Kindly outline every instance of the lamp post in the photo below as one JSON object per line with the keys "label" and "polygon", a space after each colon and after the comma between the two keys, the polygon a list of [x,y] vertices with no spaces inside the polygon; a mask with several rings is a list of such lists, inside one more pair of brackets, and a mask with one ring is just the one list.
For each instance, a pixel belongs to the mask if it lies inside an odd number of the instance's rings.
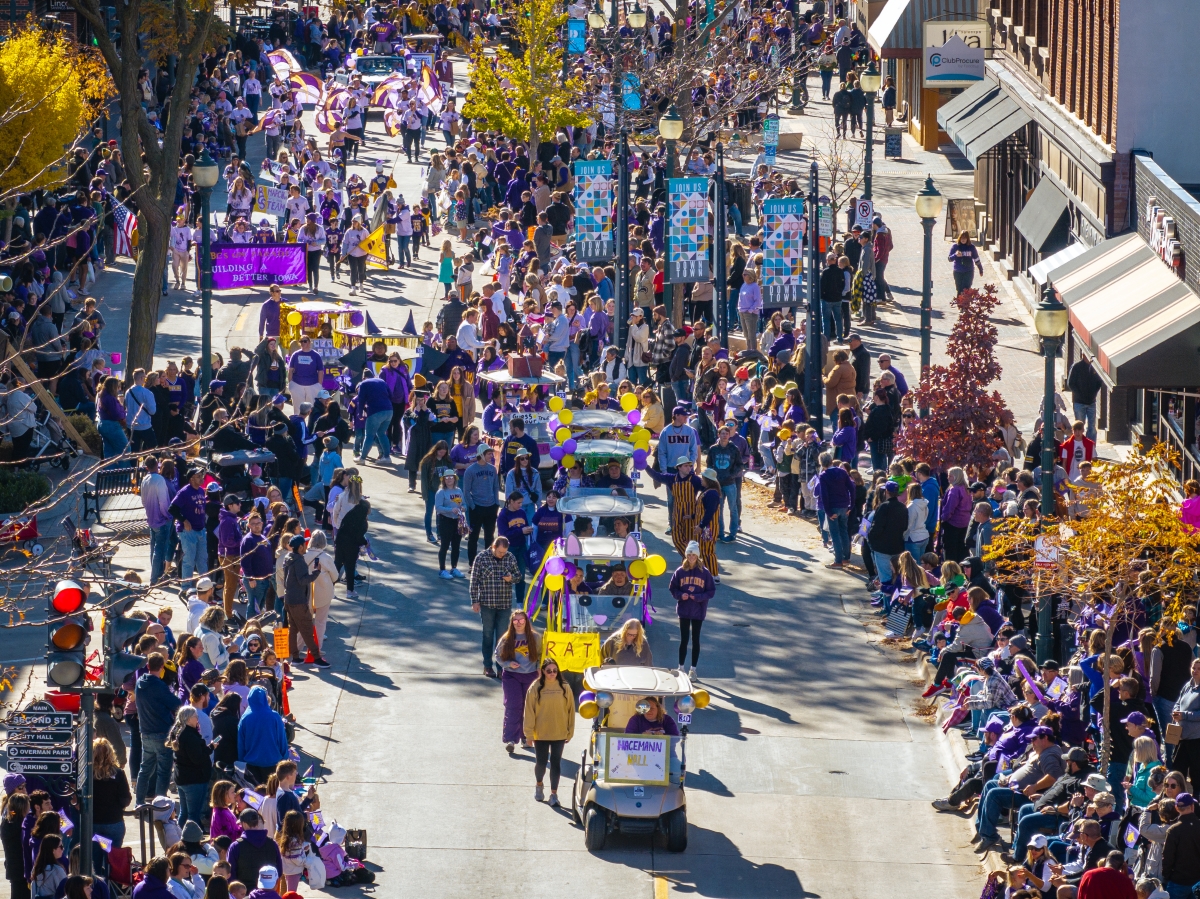
{"label": "lamp post", "polygon": [[714,324],[722,347],[728,351],[728,306],[726,296],[726,272],[727,210],[725,200],[725,190],[723,152],[723,146],[719,141],[716,145],[717,168],[714,178],[714,224],[715,238],[713,259],[714,263]]}
{"label": "lamp post", "polygon": [[[1043,413],[1041,511],[1043,517],[1051,517],[1054,513],[1053,483],[1055,460],[1054,425],[1055,401],[1055,360],[1068,326],[1068,312],[1051,284],[1047,283],[1035,315],[1035,327],[1042,340],[1042,347],[1045,358],[1045,381]],[[1049,593],[1037,596],[1038,629],[1036,641],[1036,659],[1039,664],[1053,655],[1053,635],[1054,599]]]}
{"label": "lamp post", "polygon": [[618,155],[619,178],[617,189],[617,201],[614,213],[614,249],[616,256],[618,281],[616,295],[616,320],[614,326],[614,341],[620,353],[624,347],[626,331],[631,308],[628,210],[629,200],[629,150],[626,130],[622,129],[619,136]]}
{"label": "lamp post", "polygon": [[[943,197],[937,190],[930,175],[927,175],[925,186],[916,194],[914,203],[917,215],[921,218],[924,231],[922,292],[921,309],[921,332],[920,375],[922,379],[930,365],[931,347],[932,258],[932,231],[943,205]],[[926,409],[921,409],[921,414],[925,415]]]}
{"label": "lamp post", "polygon": [[[823,438],[822,368],[821,337],[822,318],[819,307],[818,284],[819,253],[818,244],[820,235],[818,185],[818,163],[813,161],[810,167],[807,203],[808,219],[807,229],[808,255],[806,270],[808,294],[808,323],[806,333],[806,377],[807,401],[810,419],[819,438]],[[755,335],[747,335],[747,349],[752,348]]]}
{"label": "lamp post", "polygon": [[667,112],[659,119],[659,133],[666,141],[666,212],[663,241],[667,264],[664,268],[664,298],[667,306],[668,318],[674,321],[674,290],[667,291],[666,287],[670,284],[669,249],[670,219],[670,189],[669,182],[675,175],[676,143],[682,136],[684,128],[684,122],[673,103]]}
{"label": "lamp post", "polygon": [[866,141],[864,167],[864,180],[863,199],[872,199],[873,147],[874,108],[878,90],[881,84],[881,75],[878,70],[875,62],[872,58],[867,69],[860,76],[859,83],[866,96]]}
{"label": "lamp post", "polygon": [[210,204],[211,191],[219,179],[219,168],[205,149],[193,166],[192,174],[202,199],[201,249],[200,253],[202,312],[201,383],[205,390],[212,377],[211,363],[212,351],[211,318],[211,297]]}

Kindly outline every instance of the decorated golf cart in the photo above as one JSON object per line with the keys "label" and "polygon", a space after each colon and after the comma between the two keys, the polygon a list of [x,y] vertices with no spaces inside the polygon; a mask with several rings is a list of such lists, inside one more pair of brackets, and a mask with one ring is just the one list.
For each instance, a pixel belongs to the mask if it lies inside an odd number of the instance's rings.
{"label": "decorated golf cart", "polygon": [[[480,373],[479,378],[494,390],[502,390],[504,395],[503,410],[501,414],[502,427],[505,434],[509,431],[509,422],[515,418],[524,421],[525,433],[537,443],[540,460],[540,470],[552,472],[557,463],[550,454],[554,439],[549,425],[554,416],[553,412],[544,409],[540,411],[519,411],[522,401],[532,398],[532,392],[536,392],[539,400],[547,400],[552,403],[556,398],[561,404],[561,397],[556,395],[566,384],[565,378],[546,371],[538,375],[522,376],[514,375],[504,368]],[[488,443],[500,453],[503,438],[487,437]]]}

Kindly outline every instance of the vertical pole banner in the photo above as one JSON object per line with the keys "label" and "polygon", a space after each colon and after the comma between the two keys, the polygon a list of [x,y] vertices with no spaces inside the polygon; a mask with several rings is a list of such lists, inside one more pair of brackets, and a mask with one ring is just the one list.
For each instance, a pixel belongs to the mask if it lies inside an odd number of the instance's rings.
{"label": "vertical pole banner", "polygon": [[709,178],[673,178],[668,181],[670,228],[667,248],[669,283],[681,283],[707,281],[711,276],[708,255],[711,240],[707,202]]}
{"label": "vertical pole banner", "polygon": [[763,254],[762,289],[764,304],[768,306],[800,304],[804,299],[804,247],[803,242],[805,203],[803,198],[766,200],[763,207]]}
{"label": "vertical pole banner", "polygon": [[575,224],[576,254],[578,261],[610,261],[614,256],[613,233],[613,163],[606,161],[575,161]]}

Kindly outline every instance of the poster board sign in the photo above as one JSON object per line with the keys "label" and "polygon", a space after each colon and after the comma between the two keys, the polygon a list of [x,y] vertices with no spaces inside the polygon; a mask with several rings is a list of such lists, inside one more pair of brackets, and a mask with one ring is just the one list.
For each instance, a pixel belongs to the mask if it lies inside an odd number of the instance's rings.
{"label": "poster board sign", "polygon": [[543,636],[543,659],[552,658],[557,662],[561,670],[582,673],[588,668],[600,666],[600,637],[598,633],[556,632],[546,631]]}
{"label": "poster board sign", "polygon": [[887,128],[885,131],[884,148],[884,158],[902,158],[903,154],[903,137],[904,129],[900,128]]}
{"label": "poster board sign", "polygon": [[668,280],[672,283],[708,281],[711,277],[708,255],[711,240],[707,204],[708,178],[671,178],[669,182],[668,191],[670,226],[667,249],[668,265]]}
{"label": "poster board sign", "polygon": [[1034,542],[1035,558],[1035,567],[1041,569],[1053,569],[1057,567],[1059,559],[1060,549],[1058,545],[1048,541],[1044,535],[1036,537]]}
{"label": "poster board sign", "polygon": [[658,735],[607,733],[606,747],[604,755],[604,778],[606,782],[616,783],[667,785],[669,781],[670,767],[670,737]]}
{"label": "poster board sign", "polygon": [[576,181],[574,190],[576,254],[578,260],[587,262],[612,260],[614,252],[613,215],[613,165],[611,161],[575,161],[574,168]]}
{"label": "poster board sign", "polygon": [[804,294],[804,248],[803,243],[805,202],[803,198],[769,199],[763,205],[763,259],[762,284],[764,305],[789,305],[802,301]]}
{"label": "poster board sign", "polygon": [[268,215],[283,216],[287,214],[286,203],[288,194],[286,189],[256,183],[255,192],[254,210]]}
{"label": "poster board sign", "polygon": [[433,54],[425,53],[411,53],[406,60],[407,76],[415,78],[420,78],[422,73],[422,67],[427,66],[431,72],[434,70],[434,58]]}

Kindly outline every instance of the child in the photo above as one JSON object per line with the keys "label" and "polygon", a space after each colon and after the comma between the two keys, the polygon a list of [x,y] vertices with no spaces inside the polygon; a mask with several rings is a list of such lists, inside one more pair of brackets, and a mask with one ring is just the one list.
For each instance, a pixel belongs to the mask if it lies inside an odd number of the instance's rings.
{"label": "child", "polygon": [[438,282],[444,286],[444,297],[448,297],[455,280],[454,264],[455,260],[451,240],[447,239],[443,243],[439,259],[439,269]]}
{"label": "child", "polygon": [[438,349],[441,342],[440,335],[434,328],[433,322],[425,321],[422,327],[421,342],[424,347]]}
{"label": "child", "polygon": [[267,667],[272,669],[275,673],[277,682],[282,683],[284,674],[282,666],[274,650],[268,647],[263,652],[260,667]]}
{"label": "child", "polygon": [[228,836],[231,841],[239,838],[242,834],[242,829],[235,816],[237,810],[230,808],[236,801],[237,790],[235,784],[226,780],[219,780],[213,785],[211,796],[212,817],[210,827],[210,835],[214,840],[222,836]]}
{"label": "child", "polygon": [[804,430],[802,443],[796,450],[793,456],[792,468],[797,477],[802,498],[802,508],[799,513],[803,517],[807,517],[816,510],[816,499],[814,495],[811,482],[820,472],[819,457],[822,449],[822,445],[815,429],[809,427]]}
{"label": "child", "polygon": [[305,818],[302,812],[290,810],[284,816],[277,839],[283,863],[282,873],[289,891],[296,890],[305,868],[305,849],[307,842],[304,837]]}
{"label": "child", "polygon": [[418,260],[419,248],[422,242],[428,244],[428,239],[426,227],[426,219],[421,210],[416,208],[412,210],[411,220],[412,236],[410,248],[413,261]]}
{"label": "child", "polygon": [[493,263],[497,273],[497,278],[502,294],[508,294],[510,289],[513,261],[509,245],[500,242],[497,247]]}
{"label": "child", "polygon": [[238,881],[231,881],[228,886],[229,894],[233,899],[246,899],[248,890],[246,885]]}
{"label": "child", "polygon": [[176,646],[176,641],[169,625],[174,611],[169,607],[163,607],[159,610],[157,618],[158,622],[163,628],[165,636],[164,643],[172,655],[174,655]]}
{"label": "child", "polygon": [[221,854],[222,860],[213,864],[213,876],[219,876],[225,878],[226,882],[232,878],[232,870],[230,865],[224,858],[228,851],[228,844],[223,851],[218,848],[218,852]]}

